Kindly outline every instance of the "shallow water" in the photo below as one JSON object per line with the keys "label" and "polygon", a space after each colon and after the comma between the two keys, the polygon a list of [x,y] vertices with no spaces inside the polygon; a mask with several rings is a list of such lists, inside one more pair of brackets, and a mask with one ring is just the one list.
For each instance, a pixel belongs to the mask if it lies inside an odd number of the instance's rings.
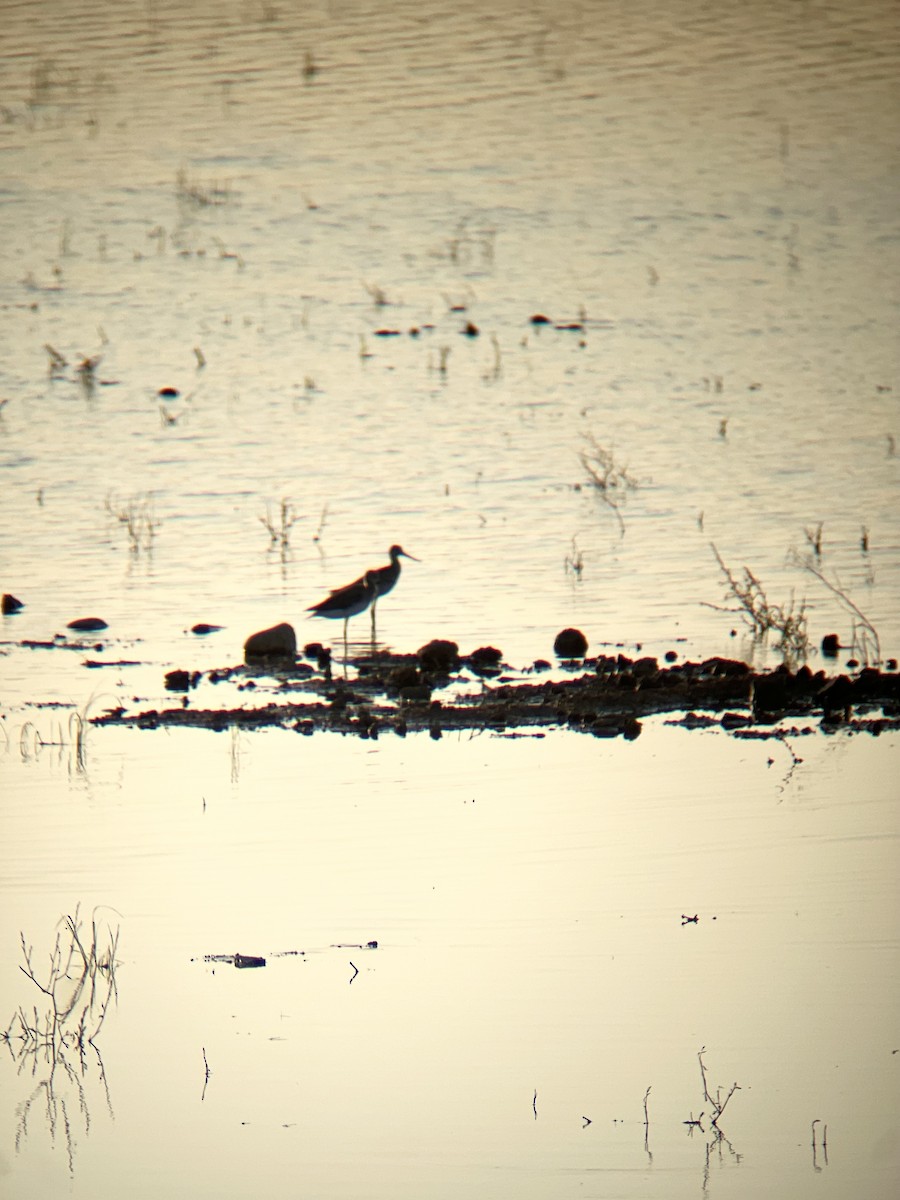
{"label": "shallow water", "polygon": [[[69,713],[162,700],[164,670],[233,665],[254,628],[289,619],[302,640],[340,635],[339,625],[303,621],[306,607],[402,545],[417,557],[379,609],[379,638],[405,652],[436,636],[499,646],[517,667],[549,654],[558,629],[578,625],[597,649],[779,657],[742,639],[711,550],[754,571],[775,603],[807,602],[812,647],[834,630],[851,655],[857,617],[794,559],[822,523],[819,569],[877,629],[885,658],[900,644],[898,505],[898,12],[890,6],[814,4],[471,5],[84,4],[4,4],[0,324],[0,583],[27,606],[2,622],[1,1019],[30,998],[19,965],[19,931],[45,949],[64,911],[121,913],[120,996],[100,1035],[109,1099],[92,1066],[82,1096],[64,1090],[72,1137],[27,1100],[40,1080],[5,1067],[0,1165],[12,1196],[118,1194],[124,1177],[139,1194],[490,1195],[694,1195],[710,1185],[729,1195],[889,1195],[897,1166],[891,1029],[897,1018],[896,740],[814,736],[756,745],[649,723],[633,745],[553,737],[364,743],[272,733],[215,735],[91,730],[80,759]],[[705,1043],[711,1083],[742,1085],[729,1104],[724,1145],[681,1125],[703,1106],[696,1054]],[[589,485],[579,457],[594,438],[633,479],[616,513]],[[22,649],[90,613],[111,624],[96,650]],[[297,518],[282,554],[261,524],[287,497]],[[264,972],[201,963],[204,952],[269,954]],[[132,550],[122,515],[147,512],[155,532]],[[829,1124],[828,1163],[809,1144],[813,1119]],[[202,642],[186,631],[198,620],[225,627]],[[642,1098],[649,1085],[651,1126],[645,1149]],[[196,702],[235,700],[205,684]],[[582,330],[532,326],[536,313]],[[376,938],[373,953],[330,949]],[[49,344],[66,364],[49,373]],[[101,354],[91,379],[77,365]]]}
{"label": "shallow water", "polygon": [[[106,1081],[92,1055],[78,1085],[58,1072],[54,1096],[68,1106],[69,1133],[43,1121],[42,1069],[18,1075],[8,1063],[3,1155],[13,1194],[98,1195],[115,1179],[129,1178],[137,1194],[241,1195],[248,1185],[272,1195],[451,1195],[463,1188],[487,1195],[696,1196],[707,1170],[727,1195],[889,1195],[896,1175],[894,1029],[896,1015],[897,887],[896,739],[796,738],[787,749],[668,728],[657,719],[634,744],[580,738],[345,741],[278,732],[240,736],[94,731],[82,770],[52,759],[6,761],[3,923],[10,946],[0,970],[3,996],[30,1002],[10,933],[20,927],[41,954],[74,897],[121,930],[116,1003],[97,1038]],[[711,1088],[739,1085],[722,1119],[723,1142],[682,1124],[705,1109],[696,1054],[705,1046]],[[204,953],[265,954],[263,971],[203,962]],[[809,1144],[815,1118],[828,1125],[827,1167]],[[642,1103],[648,1086],[650,1125],[646,1145]]]}

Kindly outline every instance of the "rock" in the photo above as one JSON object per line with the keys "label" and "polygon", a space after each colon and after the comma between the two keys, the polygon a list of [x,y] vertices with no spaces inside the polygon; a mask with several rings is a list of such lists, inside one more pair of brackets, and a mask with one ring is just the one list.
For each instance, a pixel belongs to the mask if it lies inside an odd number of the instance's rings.
{"label": "rock", "polygon": [[632,664],[632,670],[636,678],[643,679],[647,679],[659,674],[659,667],[658,660],[654,657],[646,656],[639,659]]}
{"label": "rock", "polygon": [[828,683],[820,692],[818,697],[822,705],[824,719],[832,721],[846,721],[850,719],[854,694],[854,686],[846,675],[840,675]]}
{"label": "rock", "polygon": [[410,688],[418,688],[422,683],[417,669],[411,665],[402,665],[389,672],[386,682],[387,687],[395,691]]}
{"label": "rock", "polygon": [[199,681],[199,672],[195,672],[193,677],[191,673],[183,669],[176,669],[166,673],[164,678],[166,690],[186,692]]}
{"label": "rock", "polygon": [[281,623],[270,628],[254,633],[247,638],[244,645],[245,662],[251,659],[294,659],[296,655],[296,636],[293,627],[287,623]]}
{"label": "rock", "polygon": [[24,603],[11,594],[4,593],[0,602],[0,609],[3,615],[10,615],[18,612],[24,607]]}
{"label": "rock", "polygon": [[448,640],[434,639],[417,651],[417,657],[420,668],[423,670],[447,673],[457,670],[460,666],[459,649],[456,643]]}
{"label": "rock", "polygon": [[474,667],[480,667],[485,666],[492,667],[496,667],[500,665],[502,661],[502,652],[497,648],[490,646],[485,646],[477,648],[469,657],[470,664]]}
{"label": "rock", "polygon": [[752,680],[751,706],[755,720],[770,720],[785,711],[788,707],[789,695],[787,680],[784,673],[776,671],[771,674],[759,676]]}
{"label": "rock", "polygon": [[220,631],[223,627],[217,625],[200,622],[191,627],[191,632],[196,635],[201,636]]}
{"label": "rock", "polygon": [[840,647],[839,636],[833,633],[824,636],[821,643],[821,650],[823,655],[827,657],[833,658],[837,657]]}
{"label": "rock", "polygon": [[716,657],[711,657],[700,664],[700,670],[704,676],[722,676],[733,678],[748,676],[752,673],[749,665],[742,661]]}
{"label": "rock", "polygon": [[554,651],[557,656],[564,659],[583,658],[587,652],[588,642],[584,634],[579,630],[571,628],[566,628],[559,633],[554,642]]}
{"label": "rock", "polygon": [[482,678],[495,677],[501,673],[502,667],[502,651],[492,646],[483,646],[475,650],[466,660],[471,670]]}
{"label": "rock", "polygon": [[103,619],[95,617],[86,617],[73,620],[68,623],[67,628],[79,632],[93,632],[103,630],[109,627]]}

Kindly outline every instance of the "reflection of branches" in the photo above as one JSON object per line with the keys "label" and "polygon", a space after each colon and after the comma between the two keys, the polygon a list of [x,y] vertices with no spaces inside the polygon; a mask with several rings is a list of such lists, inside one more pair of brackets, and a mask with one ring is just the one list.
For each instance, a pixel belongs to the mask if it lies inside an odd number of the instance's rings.
{"label": "reflection of branches", "polygon": [[18,1106],[16,1142],[17,1151],[27,1137],[29,1117],[41,1099],[52,1144],[60,1135],[65,1141],[70,1174],[73,1170],[75,1138],[65,1092],[60,1089],[71,1088],[87,1134],[90,1130],[90,1111],[84,1082],[94,1066],[89,1053],[96,1055],[96,1067],[110,1113],[112,1106],[102,1059],[94,1040],[101,1030],[111,1000],[117,999],[115,972],[119,930],[108,925],[101,931],[95,911],[88,928],[84,930],[77,906],[74,915],[68,915],[60,922],[47,967],[39,967],[33,949],[21,933],[22,971],[44,998],[42,1009],[35,1003],[29,1012],[20,1004],[0,1038],[19,1065],[20,1074],[27,1070],[39,1081],[30,1096]]}
{"label": "reflection of branches", "polygon": [[717,1152],[720,1168],[726,1164],[726,1155],[735,1163],[740,1163],[742,1156],[734,1150],[733,1146],[717,1127],[711,1134],[706,1143],[702,1185],[702,1192],[704,1196],[708,1196],[710,1179],[710,1169],[712,1164],[713,1152]]}
{"label": "reflection of branches", "polygon": [[[773,735],[775,739],[781,742],[784,746],[791,758],[791,764],[783,778],[778,790],[783,793],[786,789],[792,777],[798,766],[802,764],[803,759],[797,755],[792,746],[788,743],[787,738],[784,732],[780,730],[776,730]],[[769,759],[770,763],[774,760]]]}

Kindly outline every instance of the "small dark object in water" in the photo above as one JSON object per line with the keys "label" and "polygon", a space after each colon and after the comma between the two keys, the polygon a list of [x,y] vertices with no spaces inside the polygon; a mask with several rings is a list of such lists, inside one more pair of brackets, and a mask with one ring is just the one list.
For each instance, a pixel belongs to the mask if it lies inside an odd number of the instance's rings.
{"label": "small dark object in water", "polygon": [[555,329],[561,331],[584,331],[584,324],[580,322],[566,322],[564,323],[559,323],[554,326]]}
{"label": "small dark object in water", "polygon": [[296,655],[296,636],[293,627],[285,621],[277,625],[250,635],[245,642],[244,647],[245,662],[251,659],[294,659]]}
{"label": "small dark object in water", "polygon": [[588,641],[584,634],[578,629],[566,628],[559,633],[554,642],[554,652],[559,657],[565,659],[584,658],[588,647]]}
{"label": "small dark object in water", "polygon": [[898,662],[896,658],[890,658],[886,661],[885,666],[886,670],[891,671],[896,671],[898,666]]}
{"label": "small dark object in water", "polygon": [[332,660],[332,649],[320,646],[318,655],[316,657],[317,668],[322,671],[327,679],[331,680]]}
{"label": "small dark object in water", "polygon": [[673,650],[668,650],[664,656],[667,663],[673,663],[677,660],[678,656],[677,652]]}
{"label": "small dark object in water", "polygon": [[239,969],[250,968],[266,967],[266,960],[264,957],[243,955],[239,953],[235,953],[234,958],[234,966]]}
{"label": "small dark object in water", "polygon": [[374,336],[383,338],[390,337],[396,337],[400,336],[401,332],[399,329],[385,328],[380,328],[374,331]]}
{"label": "small dark object in water", "polygon": [[158,392],[158,396],[164,399],[172,399],[177,398],[180,394],[179,389],[169,386],[161,388]]}
{"label": "small dark object in water", "polygon": [[175,669],[165,674],[165,686],[167,690],[186,692],[192,687],[196,687],[200,677],[200,672],[191,673],[183,669]]}
{"label": "small dark object in water", "polygon": [[191,632],[196,635],[201,636],[220,631],[223,627],[217,625],[204,623],[200,622],[191,627]]}
{"label": "small dark object in water", "polygon": [[458,645],[452,641],[441,639],[434,639],[417,651],[417,658],[421,669],[430,671],[449,672],[457,670],[460,664]]}
{"label": "small dark object in water", "polygon": [[832,658],[837,657],[840,647],[839,639],[838,635],[833,633],[824,636],[821,643],[821,649],[824,656]]}
{"label": "small dark object in water", "polygon": [[24,607],[24,603],[11,594],[4,593],[0,605],[3,615],[10,615],[18,612]]}
{"label": "small dark object in water", "polygon": [[468,321],[461,331],[462,335],[472,338],[479,336],[480,330],[473,322]]}
{"label": "small dark object in water", "polygon": [[534,315],[530,319],[530,323],[534,326],[548,325],[551,324],[551,320],[544,314],[539,313]]}
{"label": "small dark object in water", "polygon": [[90,632],[99,631],[108,628],[107,624],[103,619],[95,617],[87,617],[74,620],[68,623],[67,628],[79,632]]}

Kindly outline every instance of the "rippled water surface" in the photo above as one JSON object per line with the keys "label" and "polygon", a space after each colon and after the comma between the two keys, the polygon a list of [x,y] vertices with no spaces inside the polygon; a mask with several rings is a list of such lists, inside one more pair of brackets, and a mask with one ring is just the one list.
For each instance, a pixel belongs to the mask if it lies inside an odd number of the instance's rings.
{"label": "rippled water surface", "polygon": [[[900,537],[898,533],[898,9],[886,3],[555,4],[7,3],[0,47],[0,587],[26,604],[2,623],[1,1021],[39,998],[20,971],[19,930],[46,956],[61,912],[100,910],[121,927],[119,999],[99,1039],[106,1073],[72,1059],[53,1076],[5,1067],[0,1168],[10,1195],[205,1195],[664,1195],[781,1195],[890,1196],[897,1165],[897,739],[802,737],[753,745],[649,724],[633,746],[570,738],[360,744],[283,734],[165,735],[91,730],[80,754],[68,714],[162,700],[164,670],[233,665],[252,630],[288,619],[302,640],[341,632],[303,619],[306,607],[401,545],[418,557],[379,609],[379,637],[405,652],[436,636],[499,647],[517,667],[547,654],[560,627],[582,627],[593,649],[766,656],[739,635],[709,543],[737,570],[748,565],[776,604],[806,603],[814,668],[821,635],[837,631],[849,657],[864,616],[891,657],[900,644]],[[706,1044],[711,1086],[736,1082],[723,1141],[681,1123],[705,1107],[696,1054]],[[97,649],[34,649],[86,614],[110,623]],[[601,450],[622,485],[603,500],[579,457]],[[264,972],[201,963],[204,952],[269,954]],[[812,1120],[828,1123],[828,1155],[810,1145]],[[199,620],[224,627],[202,643],[187,631]],[[286,546],[269,544],[287,504]],[[375,938],[378,951],[335,950]]]}

